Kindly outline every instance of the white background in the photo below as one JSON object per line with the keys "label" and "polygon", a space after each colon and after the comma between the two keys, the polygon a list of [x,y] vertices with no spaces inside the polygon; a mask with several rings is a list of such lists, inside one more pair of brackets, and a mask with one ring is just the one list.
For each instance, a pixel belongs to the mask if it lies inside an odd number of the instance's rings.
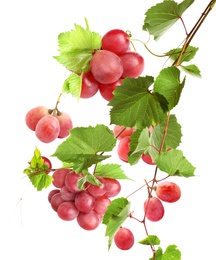
{"label": "white background", "polygon": [[[31,260],[88,258],[93,259],[116,259],[125,257],[136,259],[149,259],[151,255],[150,248],[136,243],[134,247],[128,251],[119,251],[114,244],[108,252],[104,224],[94,231],[84,231],[74,222],[66,222],[59,219],[48,203],[47,196],[50,189],[37,192],[24,176],[22,169],[26,168],[36,146],[40,149],[43,155],[50,156],[62,140],[57,140],[50,144],[43,144],[37,140],[35,134],[25,126],[25,115],[31,108],[41,105],[53,108],[65,79],[70,74],[51,57],[58,54],[57,38],[59,33],[73,29],[74,23],[85,27],[84,16],[88,19],[91,30],[102,35],[111,29],[118,28],[131,31],[134,38],[147,42],[148,36],[142,29],[144,14],[149,7],[159,1],[148,0],[144,1],[91,1],[84,0],[76,1],[42,1],[8,0],[0,3],[0,27],[1,31],[0,50],[1,73],[0,77],[1,95],[1,135],[1,205],[0,228],[1,244],[0,259],[9,260],[14,259]],[[196,78],[188,75],[179,105],[173,111],[182,127],[183,136],[180,148],[189,161],[196,167],[195,177],[189,179],[177,178],[173,179],[182,187],[182,198],[174,204],[165,205],[165,217],[158,223],[147,223],[149,233],[157,235],[161,240],[161,246],[164,250],[169,244],[176,244],[182,253],[182,260],[201,259],[213,259],[215,227],[215,154],[215,68],[214,64],[215,56],[215,10],[213,10],[193,40],[192,45],[200,48],[193,62],[201,69],[202,78]],[[63,95],[59,108],[71,115],[74,126],[86,126],[100,123],[109,124],[109,109],[99,93],[95,97],[77,102],[69,95]],[[154,168],[148,167],[142,163],[131,167],[123,163],[124,172],[137,182],[122,181],[122,196],[126,196],[142,185],[144,180],[151,178]],[[183,26],[179,22],[156,43],[151,39],[147,46],[155,53],[161,54],[179,45],[185,37]],[[154,57],[139,43],[135,43],[137,50],[145,58],[145,69],[143,75],[157,76],[162,67],[168,65],[166,59]],[[183,17],[189,32],[207,5],[208,1],[196,0]],[[142,207],[146,194],[145,188],[130,197],[135,216],[142,218]],[[143,226],[131,218],[124,224],[133,230],[137,242],[145,237]],[[53,167],[59,167],[61,163],[53,158]],[[122,163],[114,153],[114,162]]]}

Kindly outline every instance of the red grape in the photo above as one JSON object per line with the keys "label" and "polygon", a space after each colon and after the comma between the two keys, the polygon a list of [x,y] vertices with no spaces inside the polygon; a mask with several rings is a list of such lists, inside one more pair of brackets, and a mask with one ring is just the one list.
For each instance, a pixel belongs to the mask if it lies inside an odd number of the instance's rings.
{"label": "red grape", "polygon": [[104,179],[106,182],[106,191],[104,195],[108,197],[113,197],[117,196],[120,192],[121,190],[121,186],[120,182],[116,179],[110,178],[104,178]]}
{"label": "red grape", "polygon": [[116,233],[114,236],[114,241],[117,247],[122,250],[129,250],[134,244],[134,236],[131,230],[127,228],[123,227],[121,227]]}
{"label": "red grape", "polygon": [[54,189],[50,191],[48,195],[48,201],[51,202],[51,200],[54,194],[55,196],[56,193],[60,193],[60,190],[58,189]]}
{"label": "red grape", "polygon": [[74,192],[74,193],[82,191],[78,188],[78,183],[79,179],[83,177],[83,174],[81,173],[78,174],[72,171],[68,173],[65,178],[65,185],[69,191]]}
{"label": "red grape", "polygon": [[118,144],[117,151],[117,155],[118,153],[119,158],[125,162],[128,162],[128,154],[130,151],[130,136],[126,136],[120,140]]}
{"label": "red grape", "polygon": [[70,117],[67,113],[63,112],[58,113],[60,114],[55,114],[55,116],[58,120],[60,125],[60,131],[58,137],[59,138],[64,138],[68,136],[69,134],[69,130],[72,129],[73,126],[72,121]]}
{"label": "red grape", "polygon": [[128,77],[135,78],[136,78],[141,75],[144,69],[144,60],[142,56],[136,52],[129,51],[119,56],[122,62],[123,66],[123,73],[121,77],[124,78]]}
{"label": "red grape", "polygon": [[111,199],[110,201],[109,197],[104,195],[105,196],[96,197],[95,199],[94,210],[97,214],[102,215],[104,215],[107,209],[107,205],[108,207],[111,203]]}
{"label": "red grape", "polygon": [[64,202],[60,204],[57,210],[57,213],[60,218],[66,221],[74,220],[78,215],[79,213],[79,211],[75,206],[74,202],[72,202],[66,201],[68,202]]}
{"label": "red grape", "polygon": [[116,88],[118,86],[122,85],[122,81],[123,80],[119,79],[115,82],[110,84],[99,84],[99,91],[101,95],[105,100],[109,101],[114,97],[114,93],[113,92]]}
{"label": "red grape", "polygon": [[60,204],[64,202],[64,201],[61,197],[61,195],[59,191],[58,193],[54,194],[51,198],[50,204],[54,211],[58,211],[57,210]]}
{"label": "red grape", "polygon": [[176,183],[167,181],[159,182],[156,188],[156,193],[157,197],[163,201],[168,202],[170,203],[175,202],[180,199],[181,195],[181,190],[179,186]]}
{"label": "red grape", "polygon": [[35,129],[35,133],[37,137],[40,141],[45,143],[49,143],[53,141],[59,136],[60,130],[60,126],[59,122],[57,118],[51,115],[47,115],[43,117],[38,121],[38,122]]}
{"label": "red grape", "polygon": [[93,211],[92,211],[88,213],[82,213],[81,211],[77,217],[77,222],[79,225],[81,227],[86,230],[92,230],[96,229],[99,225],[101,220],[100,216]]}
{"label": "red grape", "polygon": [[69,190],[65,187],[67,186],[63,186],[60,190],[61,198],[65,201],[74,201],[75,197],[76,197],[76,193],[75,193],[68,191]]}
{"label": "red grape", "polygon": [[29,111],[28,112],[26,115],[25,120],[26,124],[31,130],[35,131],[36,126],[39,120],[43,117],[49,114],[49,112],[47,111],[49,111],[47,107],[43,106],[40,106],[33,108]]}
{"label": "red grape", "polygon": [[82,85],[80,97],[83,98],[89,98],[95,95],[98,91],[99,86],[99,82],[96,81],[91,72],[91,71],[84,73],[82,77]]}
{"label": "red grape", "polygon": [[120,58],[114,53],[106,50],[97,50],[93,56],[90,62],[90,69],[94,77],[99,83],[106,84],[110,84],[115,82],[122,76],[123,70],[122,62]]}
{"label": "red grape", "polygon": [[154,165],[157,164],[153,161],[151,156],[149,155],[147,155],[143,153],[141,157],[144,162],[150,165]]}
{"label": "red grape", "polygon": [[154,222],[158,221],[162,219],[164,215],[164,207],[161,201],[156,197],[151,197],[147,199],[146,199],[144,203],[144,209],[146,216],[147,219]]}
{"label": "red grape", "polygon": [[136,130],[136,128],[134,127],[127,127],[116,125],[115,124],[113,131],[115,137],[119,140],[123,139],[126,136],[131,136],[133,132],[137,131]]}
{"label": "red grape", "polygon": [[75,205],[77,209],[81,212],[86,213],[88,213],[93,210],[95,201],[95,198],[87,192],[85,191],[80,191],[80,192],[76,194],[75,201]]}
{"label": "red grape", "polygon": [[45,163],[48,167],[48,169],[46,171],[47,175],[52,169],[52,164],[50,160],[46,157],[45,156],[41,156],[44,161],[44,165]]}
{"label": "red grape", "polygon": [[115,29],[108,31],[102,38],[102,48],[103,50],[107,50],[113,52],[118,55],[122,54],[128,50],[130,45],[130,42],[128,34],[124,31],[120,29]]}
{"label": "red grape", "polygon": [[103,178],[99,177],[97,177],[98,181],[102,182],[101,183],[101,185],[99,186],[91,184],[89,184],[87,190],[91,195],[95,196],[95,197],[104,195],[106,191],[106,182]]}
{"label": "red grape", "polygon": [[62,168],[55,170],[52,176],[53,177],[53,181],[52,183],[55,187],[60,188],[61,188],[65,185],[65,181],[66,175],[72,170],[65,168]]}

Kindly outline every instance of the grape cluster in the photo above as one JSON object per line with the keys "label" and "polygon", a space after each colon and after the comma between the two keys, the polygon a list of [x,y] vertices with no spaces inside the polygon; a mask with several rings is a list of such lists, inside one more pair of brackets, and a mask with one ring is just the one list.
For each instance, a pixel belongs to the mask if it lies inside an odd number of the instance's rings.
{"label": "grape cluster", "polygon": [[90,62],[90,70],[82,75],[82,79],[81,98],[89,98],[95,95],[99,91],[101,95],[105,100],[110,101],[114,96],[113,92],[116,88],[118,86],[122,85],[122,79],[127,77],[136,78],[141,75],[144,69],[144,60],[142,56],[138,53],[130,50],[130,35],[124,31],[120,29],[114,29],[107,32],[102,38],[102,45],[100,50],[96,50],[93,54],[92,58]]}
{"label": "grape cluster", "polygon": [[85,181],[84,189],[80,189],[78,185],[79,180],[83,177],[83,173],[75,173],[73,170],[65,168],[61,168],[54,171],[52,176],[54,181],[52,183],[55,188],[49,192],[48,196],[48,200],[52,208],[57,214],[59,218],[66,221],[70,221],[76,219],[79,226],[86,230],[93,230],[97,228],[101,222],[107,208],[111,203],[111,198],[117,196],[121,190],[121,186],[118,180],[110,178],[100,177],[98,175],[97,179],[101,184],[100,186],[94,185]]}
{"label": "grape cluster", "polygon": [[35,133],[37,137],[40,141],[45,143],[49,143],[53,141],[57,138],[64,138],[68,136],[69,134],[69,130],[72,129],[73,125],[72,121],[69,115],[56,109],[48,109],[47,107],[43,106],[37,106],[28,111],[25,118],[26,125],[32,130],[36,132]]}

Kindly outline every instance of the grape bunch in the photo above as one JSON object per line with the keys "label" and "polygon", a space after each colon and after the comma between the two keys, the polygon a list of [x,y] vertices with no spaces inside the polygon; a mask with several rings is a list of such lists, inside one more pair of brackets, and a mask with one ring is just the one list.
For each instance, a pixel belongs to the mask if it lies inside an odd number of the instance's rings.
{"label": "grape bunch", "polygon": [[35,133],[37,137],[40,141],[45,143],[49,143],[53,141],[57,138],[64,138],[68,136],[69,134],[69,130],[72,129],[73,125],[72,121],[70,117],[67,113],[63,112],[61,112],[57,109],[48,109],[47,107],[43,106],[37,106],[28,111],[25,117],[25,121],[27,126],[33,131],[35,131]]}
{"label": "grape bunch", "polygon": [[99,91],[101,95],[105,100],[110,101],[114,96],[113,92],[117,86],[122,86],[122,80],[127,77],[136,78],[141,75],[144,69],[144,59],[139,53],[130,50],[130,35],[126,32],[120,29],[114,29],[107,32],[102,38],[102,42],[101,49],[95,51],[90,62],[90,70],[82,75],[82,79],[81,98],[89,98],[95,95]]}
{"label": "grape bunch", "polygon": [[52,208],[57,214],[59,218],[66,221],[70,221],[76,219],[79,226],[86,230],[93,230],[97,228],[101,222],[104,215],[108,207],[111,203],[111,199],[119,194],[121,190],[121,186],[118,180],[110,178],[100,177],[96,177],[99,182],[100,182],[100,186],[87,182],[84,183],[84,189],[80,189],[78,183],[84,176],[82,173],[75,173],[73,170],[65,168],[61,168],[54,171],[52,176],[54,181],[52,183],[55,188],[49,192],[48,196],[48,200]]}

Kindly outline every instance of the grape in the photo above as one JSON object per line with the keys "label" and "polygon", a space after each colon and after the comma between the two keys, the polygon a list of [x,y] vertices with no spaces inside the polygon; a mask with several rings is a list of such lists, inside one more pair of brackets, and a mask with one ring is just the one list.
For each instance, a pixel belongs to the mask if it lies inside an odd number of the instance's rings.
{"label": "grape", "polygon": [[103,196],[96,197],[95,199],[94,210],[97,214],[102,215],[104,215],[107,209],[107,205],[108,207],[111,203],[111,201],[108,196],[103,195]]}
{"label": "grape", "polygon": [[110,84],[115,82],[122,76],[123,70],[122,62],[120,58],[114,53],[106,50],[97,50],[94,54],[90,62],[90,69],[94,77],[99,83],[106,84]]}
{"label": "grape", "polygon": [[88,213],[93,210],[95,201],[94,197],[87,192],[85,191],[81,191],[78,193],[77,194],[75,198],[75,203],[76,207],[79,211],[84,213]]}
{"label": "grape", "polygon": [[81,211],[77,217],[77,222],[81,228],[85,229],[86,230],[92,230],[96,229],[99,225],[101,220],[101,217],[93,211],[92,211],[88,213],[82,213]]}
{"label": "grape", "polygon": [[97,177],[98,181],[102,182],[101,183],[101,186],[93,185],[94,184],[89,184],[88,188],[87,189],[88,192],[92,195],[98,197],[96,196],[101,196],[105,194],[106,190],[106,182],[103,178],[99,177]]}
{"label": "grape", "polygon": [[126,136],[131,136],[134,131],[135,133],[136,129],[135,127],[127,127],[116,125],[115,124],[113,131],[115,138],[117,138],[119,140],[123,139]]}
{"label": "grape", "polygon": [[62,188],[65,184],[65,180],[66,176],[71,170],[66,168],[61,168],[56,170],[55,170],[52,176],[53,178],[52,184],[56,187],[58,188]]}
{"label": "grape", "polygon": [[105,100],[109,101],[114,97],[114,93],[113,92],[116,88],[118,86],[122,85],[122,81],[123,80],[119,79],[115,82],[110,84],[99,84],[99,91],[101,95]]}
{"label": "grape", "polygon": [[26,115],[25,120],[26,124],[31,130],[35,131],[36,126],[39,120],[43,117],[49,114],[48,112],[48,108],[44,106],[39,106],[34,108],[29,111],[28,112]]}
{"label": "grape", "polygon": [[83,177],[83,174],[81,173],[78,174],[72,171],[68,173],[65,178],[65,185],[69,191],[74,192],[74,193],[82,191],[78,188],[78,183],[79,179]]}
{"label": "grape", "polygon": [[143,153],[141,157],[144,162],[150,165],[154,165],[157,164],[153,161],[151,156],[149,155],[147,155]]}
{"label": "grape", "polygon": [[126,136],[120,140],[118,144],[117,151],[117,153],[120,159],[125,162],[128,162],[128,154],[130,151],[130,136]]}
{"label": "grape", "polygon": [[45,156],[41,156],[41,157],[44,161],[44,165],[45,163],[48,167],[48,169],[46,171],[47,175],[52,169],[52,164],[50,160],[46,157]]}
{"label": "grape", "polygon": [[123,227],[121,227],[116,233],[114,236],[114,241],[117,247],[122,250],[129,250],[134,244],[134,236],[130,229]]}
{"label": "grape", "polygon": [[164,215],[164,207],[161,201],[156,197],[151,197],[147,199],[146,199],[144,203],[144,209],[146,216],[147,219],[154,222],[158,221],[162,219]]}
{"label": "grape", "polygon": [[56,193],[60,193],[60,190],[58,189],[54,189],[50,191],[48,195],[48,201],[51,202],[51,200],[52,196],[56,194]]}
{"label": "grape", "polygon": [[68,136],[69,134],[69,130],[73,128],[73,124],[71,119],[69,115],[67,113],[63,112],[58,112],[60,113],[55,114],[55,116],[58,120],[60,125],[60,131],[58,137],[59,138],[64,138]]}
{"label": "grape", "polygon": [[99,82],[96,81],[91,72],[91,71],[84,73],[82,77],[82,85],[80,97],[83,98],[89,98],[93,96],[98,92],[99,86]]}
{"label": "grape", "polygon": [[54,194],[51,199],[50,203],[52,208],[53,208],[54,211],[58,211],[57,210],[60,204],[64,202],[64,201],[61,197],[61,195],[59,191],[58,193]]}
{"label": "grape", "polygon": [[120,29],[115,29],[108,31],[102,38],[102,48],[103,50],[107,50],[113,52],[118,55],[122,54],[128,50],[130,45],[130,42],[128,34],[124,31]]}
{"label": "grape", "polygon": [[119,56],[122,62],[123,66],[123,72],[121,77],[124,78],[128,77],[135,78],[136,78],[141,75],[144,69],[144,60],[142,56],[136,52],[133,52],[129,51]]}
{"label": "grape", "polygon": [[67,186],[63,186],[60,190],[61,198],[65,201],[74,201],[76,195],[77,194],[69,191],[68,190],[66,187]]}
{"label": "grape", "polygon": [[156,194],[159,199],[163,201],[168,202],[170,203],[175,202],[179,200],[181,196],[181,190],[179,186],[175,183],[167,181],[159,182],[156,188]]}
{"label": "grape", "polygon": [[45,143],[49,143],[53,141],[59,136],[60,130],[60,126],[59,122],[57,118],[51,115],[47,115],[43,117],[38,121],[38,122],[35,129],[35,133],[37,137],[40,141]]}
{"label": "grape", "polygon": [[60,204],[57,210],[57,213],[60,218],[66,221],[74,220],[78,215],[79,214],[79,210],[76,207],[74,203],[75,202],[71,202],[67,201],[68,202],[64,202]]}
{"label": "grape", "polygon": [[121,186],[118,180],[111,178],[104,178],[104,179],[106,182],[106,191],[104,195],[108,197],[113,197],[117,196],[120,192],[121,190]]}

